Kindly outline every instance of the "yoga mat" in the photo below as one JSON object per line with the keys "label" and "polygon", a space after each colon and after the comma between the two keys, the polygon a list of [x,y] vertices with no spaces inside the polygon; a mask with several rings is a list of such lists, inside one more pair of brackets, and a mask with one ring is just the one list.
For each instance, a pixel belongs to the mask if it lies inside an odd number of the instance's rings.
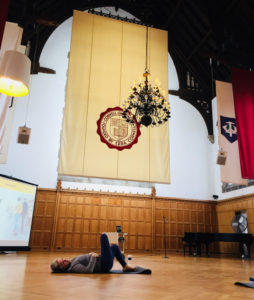
{"label": "yoga mat", "polygon": [[149,269],[143,268],[144,267],[137,266],[134,271],[125,272],[121,270],[110,270],[109,274],[110,273],[115,274],[150,274],[153,272]]}
{"label": "yoga mat", "polygon": [[[150,274],[153,272],[149,269],[143,268],[144,267],[137,266],[134,271],[124,272],[121,270],[110,270],[109,272],[105,273],[104,274]],[[74,274],[76,273],[61,272],[53,271],[55,272],[51,271],[52,274],[57,274],[55,273],[64,274]],[[96,274],[94,273],[92,273],[90,274]],[[100,274],[100,273],[96,273],[97,274]],[[89,273],[84,273],[87,274]],[[104,273],[101,273],[101,274],[102,274]]]}
{"label": "yoga mat", "polygon": [[254,288],[254,281],[251,281],[247,282],[236,282],[233,284],[246,287],[250,288]]}

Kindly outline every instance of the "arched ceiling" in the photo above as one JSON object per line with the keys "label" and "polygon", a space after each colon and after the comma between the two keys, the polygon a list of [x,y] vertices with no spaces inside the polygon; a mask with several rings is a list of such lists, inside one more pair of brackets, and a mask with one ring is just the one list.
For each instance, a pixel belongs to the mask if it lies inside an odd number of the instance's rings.
{"label": "arched ceiling", "polygon": [[30,57],[34,64],[33,69],[34,73],[43,72],[51,73],[51,70],[39,65],[39,58],[44,45],[50,35],[56,27],[73,14],[73,9],[84,10],[108,6],[114,6],[116,10],[120,8],[130,13],[144,23],[168,31],[168,46],[169,52],[175,64],[179,80],[179,90],[169,91],[170,94],[177,95],[194,106],[201,114],[205,121],[209,136],[213,134],[211,101],[215,95],[214,80],[231,81],[229,68],[234,67],[246,69],[254,69],[254,41],[253,37],[254,19],[254,0],[148,0],[144,1],[136,0],[53,0],[11,0],[8,15],[8,21],[15,22],[25,29],[22,43],[26,45],[29,40],[31,44]]}

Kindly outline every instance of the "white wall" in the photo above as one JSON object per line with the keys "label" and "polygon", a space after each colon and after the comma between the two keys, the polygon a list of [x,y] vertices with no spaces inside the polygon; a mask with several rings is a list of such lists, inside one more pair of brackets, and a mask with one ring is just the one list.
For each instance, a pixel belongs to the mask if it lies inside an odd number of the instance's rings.
{"label": "white wall", "polygon": [[[0,173],[35,183],[44,188],[56,188],[58,157],[65,93],[65,88],[70,42],[72,19],[69,19],[56,29],[47,42],[41,54],[40,65],[56,70],[56,75],[40,74],[33,76],[30,96],[16,99],[16,109],[7,163],[6,165],[0,165]],[[214,150],[215,146],[210,143],[207,137],[207,129],[201,116],[195,108],[188,103],[174,96],[169,96],[172,115],[170,122],[170,145],[171,185],[155,184],[157,195],[162,196],[204,200],[211,199],[215,187],[214,178]],[[99,190],[120,191],[118,192],[151,193],[151,188],[110,185],[96,185],[64,182],[63,187],[75,187]],[[18,127],[24,125],[27,105],[29,101],[26,125],[32,129],[29,145],[16,144]],[[178,82],[175,69],[172,61],[169,57],[169,89],[178,89]]]}
{"label": "white wall", "polygon": [[197,110],[187,102],[181,100],[177,97],[170,96],[169,98],[172,109],[172,117],[170,121],[170,149],[171,185],[156,185],[157,194],[163,196],[201,199],[211,199],[213,193],[210,182],[212,175],[212,170],[209,161],[212,154],[213,145],[209,141],[207,137],[207,130],[204,122],[201,116]]}

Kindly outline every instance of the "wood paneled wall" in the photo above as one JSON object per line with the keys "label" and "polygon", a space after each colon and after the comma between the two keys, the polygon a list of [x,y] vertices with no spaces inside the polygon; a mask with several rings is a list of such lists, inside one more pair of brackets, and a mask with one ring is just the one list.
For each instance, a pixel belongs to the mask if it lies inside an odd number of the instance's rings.
{"label": "wood paneled wall", "polygon": [[215,204],[214,202],[194,201],[185,200],[157,199],[155,201],[155,250],[160,250],[164,249],[164,227],[163,216],[165,216],[167,220],[165,227],[165,231],[168,238],[166,239],[167,245],[167,249],[179,251],[183,249],[182,238],[185,232],[217,232],[217,222]]}
{"label": "wood paneled wall", "polygon": [[99,244],[100,232],[116,231],[116,225],[121,225],[123,231],[128,233],[128,237],[126,240],[126,248],[133,250],[151,250],[151,228],[152,224],[151,205],[151,199],[147,198],[134,198],[110,196],[95,194],[86,194],[70,192],[64,192],[59,199],[59,212],[57,220],[55,247],[60,250],[74,250],[99,249]]}
{"label": "wood paneled wall", "polygon": [[[183,250],[182,239],[184,232],[224,232],[233,233],[231,226],[231,221],[236,211],[247,211],[249,233],[254,233],[254,195],[250,195],[216,202],[195,201],[156,197],[154,193],[148,196],[136,195],[126,195],[107,193],[99,193],[75,190],[63,190],[59,187],[57,190],[39,189],[37,194],[30,243],[31,249],[67,251],[82,251],[99,250],[99,236],[102,231],[116,231],[116,225],[121,225],[123,231],[128,233],[125,245],[128,251],[138,251],[161,252],[164,248],[164,229],[167,237],[166,244],[167,250],[178,251]],[[238,253],[238,243],[220,243],[219,251],[223,253]],[[164,226],[163,215],[167,221]],[[254,249],[251,254],[254,255]]]}
{"label": "wood paneled wall", "polygon": [[[99,241],[100,233],[110,231],[116,231],[116,225],[121,225],[123,231],[129,233],[126,239],[125,248],[129,251],[163,251],[164,247],[164,229],[167,236],[167,249],[177,251],[182,251],[182,238],[185,231],[204,231],[211,232],[217,230],[217,224],[215,203],[213,202],[182,200],[156,197],[154,192],[152,195],[127,195],[107,193],[100,193],[75,190],[63,190],[59,188],[56,190],[38,189],[37,194],[30,243],[31,249],[67,251],[80,251],[84,252],[99,249]],[[165,216],[167,221],[164,227],[163,216]]]}
{"label": "wood paneled wall", "polygon": [[56,191],[52,190],[38,190],[37,193],[35,206],[34,210],[34,214],[30,239],[30,246],[34,249],[49,250],[52,242],[52,235],[55,217],[56,201]]}
{"label": "wood paneled wall", "polygon": [[[246,211],[248,220],[248,232],[254,234],[254,195],[252,194],[250,195],[244,196],[230,199],[221,201],[216,205],[216,209],[218,220],[218,228],[219,232],[233,233],[234,232],[231,227],[231,221],[234,216],[236,211]],[[220,243],[220,252],[225,253],[233,253],[237,254],[239,250],[238,248],[238,244],[234,243]],[[252,257],[254,254],[254,250],[252,245]]]}

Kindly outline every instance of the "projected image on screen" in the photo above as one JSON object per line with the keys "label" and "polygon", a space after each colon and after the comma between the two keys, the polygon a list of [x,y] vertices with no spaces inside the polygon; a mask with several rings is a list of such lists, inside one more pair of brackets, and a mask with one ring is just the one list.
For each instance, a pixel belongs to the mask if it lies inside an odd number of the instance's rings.
{"label": "projected image on screen", "polygon": [[29,242],[32,221],[34,205],[35,201],[36,189],[36,185],[22,182],[15,179],[11,178],[4,177],[0,175],[0,246],[28,246]]}

